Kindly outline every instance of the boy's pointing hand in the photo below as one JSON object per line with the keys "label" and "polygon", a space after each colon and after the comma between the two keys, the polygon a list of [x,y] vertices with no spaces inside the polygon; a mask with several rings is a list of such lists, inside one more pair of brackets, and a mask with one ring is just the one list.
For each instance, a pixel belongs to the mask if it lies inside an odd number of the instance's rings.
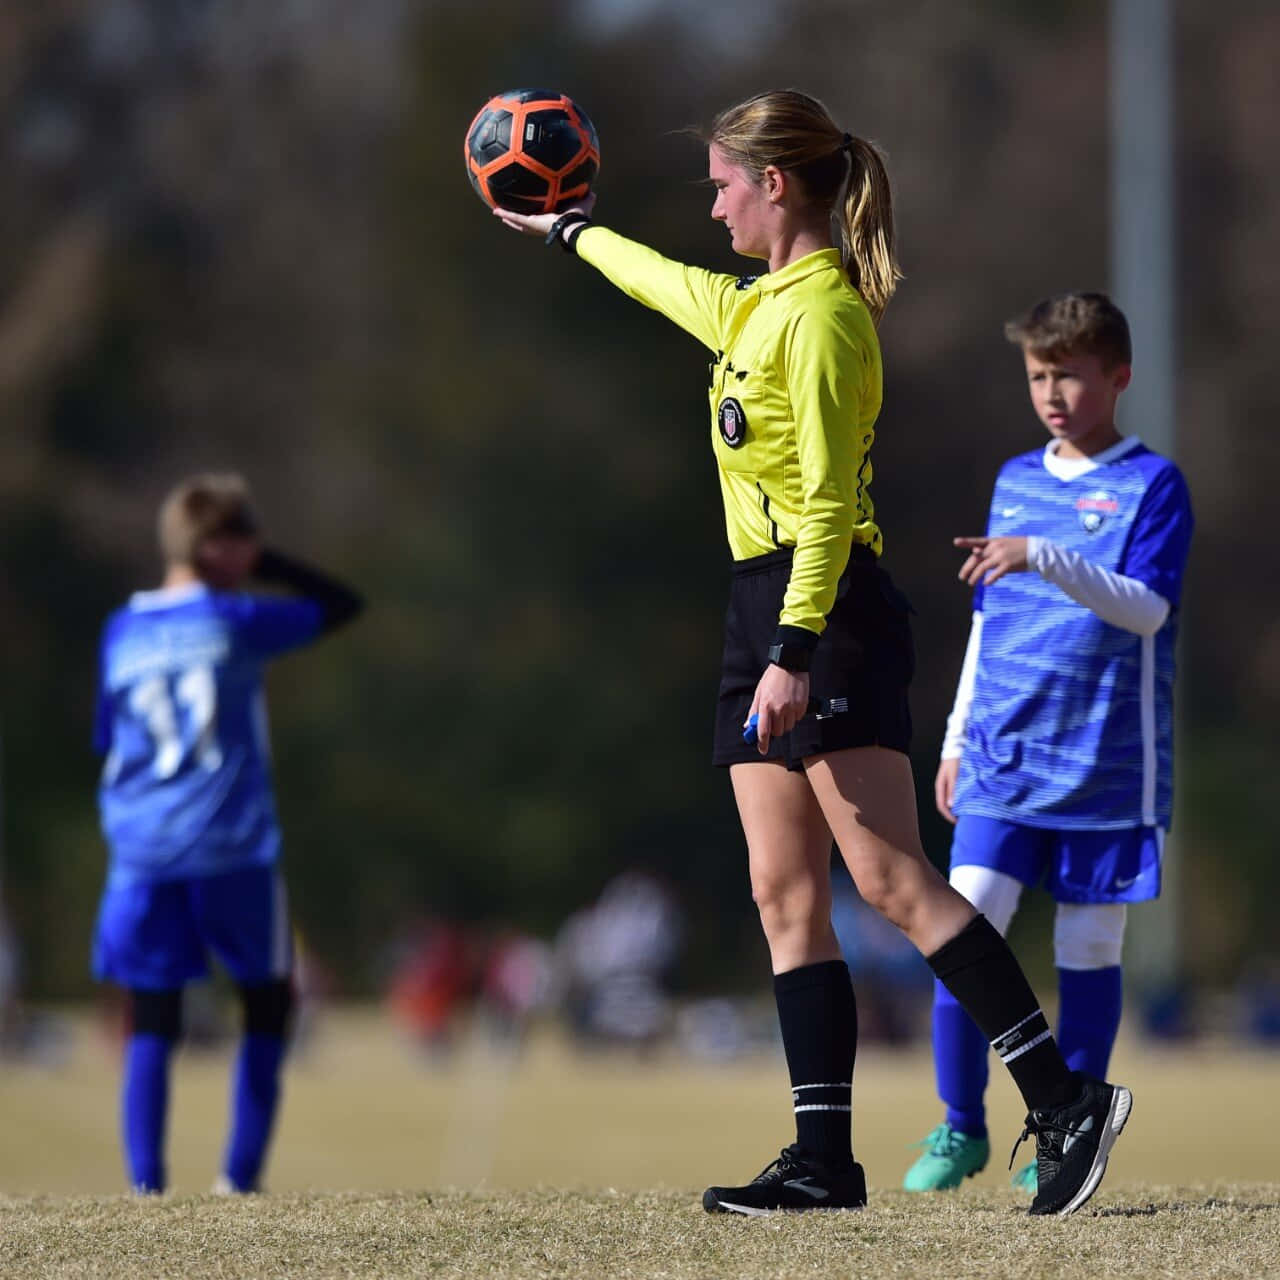
{"label": "boy's pointing hand", "polygon": [[989,586],[1007,573],[1028,571],[1029,567],[1027,552],[1028,539],[1024,536],[1004,537],[955,537],[952,545],[969,550],[969,555],[959,571],[959,578],[973,587],[980,582],[985,586]]}

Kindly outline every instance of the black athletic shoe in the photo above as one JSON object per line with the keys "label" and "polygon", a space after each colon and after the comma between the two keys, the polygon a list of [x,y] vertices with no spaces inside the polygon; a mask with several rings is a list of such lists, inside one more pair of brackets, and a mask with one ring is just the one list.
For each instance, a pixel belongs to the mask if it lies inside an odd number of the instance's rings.
{"label": "black athletic shoe", "polygon": [[1034,1110],[1027,1116],[1023,1132],[1013,1151],[1032,1133],[1036,1138],[1037,1191],[1029,1211],[1032,1215],[1068,1215],[1082,1206],[1092,1195],[1102,1180],[1112,1146],[1126,1123],[1133,1103],[1129,1089],[1076,1074],[1083,1089],[1075,1101],[1060,1107]]}
{"label": "black athletic shoe", "polygon": [[730,1212],[753,1216],[761,1216],[783,1211],[842,1210],[864,1208],[867,1200],[864,1170],[856,1162],[843,1171],[833,1171],[806,1155],[796,1146],[789,1146],[748,1185],[739,1187],[710,1187],[703,1194],[703,1207],[709,1212]]}

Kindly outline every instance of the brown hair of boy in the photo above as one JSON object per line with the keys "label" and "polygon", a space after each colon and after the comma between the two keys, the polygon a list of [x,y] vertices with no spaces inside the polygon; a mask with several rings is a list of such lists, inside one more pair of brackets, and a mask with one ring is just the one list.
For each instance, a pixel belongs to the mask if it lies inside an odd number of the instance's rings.
{"label": "brown hair of boy", "polygon": [[1096,355],[1106,369],[1133,363],[1129,328],[1124,314],[1105,293],[1097,292],[1068,292],[1039,301],[1024,315],[1007,323],[1004,330],[1006,339],[1038,359],[1049,362],[1071,356]]}

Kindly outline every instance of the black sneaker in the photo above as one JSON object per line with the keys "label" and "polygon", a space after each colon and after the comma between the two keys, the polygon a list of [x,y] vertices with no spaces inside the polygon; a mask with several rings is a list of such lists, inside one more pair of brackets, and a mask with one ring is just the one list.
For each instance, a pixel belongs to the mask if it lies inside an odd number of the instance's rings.
{"label": "black sneaker", "polygon": [[1061,1107],[1033,1110],[1027,1117],[1023,1132],[1013,1151],[1032,1133],[1036,1138],[1037,1192],[1028,1213],[1035,1215],[1068,1215],[1082,1206],[1092,1195],[1102,1180],[1112,1146],[1124,1127],[1133,1104],[1130,1090],[1077,1074],[1083,1090],[1076,1100]]}
{"label": "black sneaker", "polygon": [[787,1148],[748,1185],[739,1187],[709,1187],[703,1195],[703,1208],[709,1212],[730,1212],[753,1216],[761,1216],[782,1211],[844,1210],[864,1208],[867,1200],[864,1170],[855,1162],[843,1171],[832,1171],[793,1145]]}

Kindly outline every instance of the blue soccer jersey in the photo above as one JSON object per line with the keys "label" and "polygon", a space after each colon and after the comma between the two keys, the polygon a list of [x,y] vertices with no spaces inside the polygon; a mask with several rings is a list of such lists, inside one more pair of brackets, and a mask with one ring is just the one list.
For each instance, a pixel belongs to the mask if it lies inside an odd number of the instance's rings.
{"label": "blue soccer jersey", "polygon": [[1067,830],[1104,830],[1146,825],[1168,827],[1171,819],[1174,650],[1183,573],[1193,522],[1187,486],[1176,465],[1132,439],[1099,456],[1099,465],[1069,480],[1050,473],[1042,449],[1013,458],[1002,467],[994,489],[988,524],[988,536],[1041,536],[1107,570],[1142,582],[1170,603],[1169,617],[1154,636],[1142,636],[1110,624],[1034,572],[1011,574],[976,592],[974,608],[983,614],[978,664],[953,806],[954,812]]}
{"label": "blue soccer jersey", "polygon": [[271,782],[261,671],[269,659],[317,638],[323,623],[323,609],[311,600],[215,592],[201,583],[185,587],[139,593],[108,619],[102,639],[95,747],[107,755],[99,791],[102,826],[110,851],[109,886],[216,874],[245,866],[271,864],[278,857],[280,841]]}

